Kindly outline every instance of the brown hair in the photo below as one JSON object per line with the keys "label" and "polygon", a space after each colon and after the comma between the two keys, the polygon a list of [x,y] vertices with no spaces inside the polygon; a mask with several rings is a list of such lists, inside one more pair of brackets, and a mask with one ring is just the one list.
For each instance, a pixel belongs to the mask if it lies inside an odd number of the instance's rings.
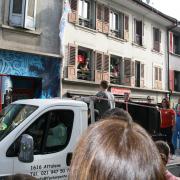
{"label": "brown hair", "polygon": [[125,121],[129,123],[133,123],[131,122],[133,121],[131,116],[128,112],[121,108],[115,107],[115,108],[107,110],[103,115],[102,118],[103,120],[110,119],[119,119]]}
{"label": "brown hair", "polygon": [[170,152],[170,148],[168,144],[164,141],[159,141],[161,140],[157,141],[156,140],[156,145],[159,151],[161,157],[164,164],[165,166],[167,164]]}
{"label": "brown hair", "polygon": [[104,89],[108,89],[109,84],[108,81],[102,80],[100,84],[100,86]]}
{"label": "brown hair", "polygon": [[164,174],[165,174],[164,165],[163,165],[157,149],[154,143],[150,137],[144,129],[135,123],[128,124],[128,122],[114,119],[113,120],[109,120],[101,121],[95,123],[91,125],[81,137],[77,146],[74,153],[70,170],[69,180],[135,180],[141,180],[139,179],[148,180],[155,180],[153,179],[163,180],[165,179]]}
{"label": "brown hair", "polygon": [[162,100],[162,104],[164,101],[166,105],[166,108],[170,109],[168,108],[170,108],[170,104],[168,100],[165,98],[163,98]]}

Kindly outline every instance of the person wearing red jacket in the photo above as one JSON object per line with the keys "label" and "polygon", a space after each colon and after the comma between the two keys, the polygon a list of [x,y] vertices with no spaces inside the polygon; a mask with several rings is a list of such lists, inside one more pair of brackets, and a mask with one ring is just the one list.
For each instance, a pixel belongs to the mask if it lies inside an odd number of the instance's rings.
{"label": "person wearing red jacket", "polygon": [[174,154],[174,147],[172,143],[172,134],[173,128],[175,124],[175,112],[172,108],[171,110],[169,102],[165,97],[162,101],[162,108],[160,110],[161,117],[161,121],[160,132],[164,135],[166,136],[167,143],[169,144],[171,152],[171,154]]}

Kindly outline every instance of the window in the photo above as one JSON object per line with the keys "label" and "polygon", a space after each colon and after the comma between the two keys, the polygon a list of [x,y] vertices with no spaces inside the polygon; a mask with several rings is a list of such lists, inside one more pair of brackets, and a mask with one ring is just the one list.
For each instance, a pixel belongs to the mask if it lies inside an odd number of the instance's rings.
{"label": "window", "polygon": [[94,80],[94,72],[93,63],[94,65],[93,58],[93,50],[86,48],[78,46],[71,44],[69,44],[69,49],[68,66],[68,79],[72,79],[73,80],[78,79],[91,81]]}
{"label": "window", "polygon": [[135,86],[138,87],[142,87],[143,89],[144,85],[144,64],[140,63],[142,62],[136,61],[135,62]]}
{"label": "window", "polygon": [[69,22],[77,24],[75,23],[78,23],[80,25],[85,27],[94,29],[95,27],[95,4],[94,0],[71,0],[70,3],[72,12],[69,15]]}
{"label": "window", "polygon": [[142,21],[134,19],[134,42],[139,45],[142,46],[143,44],[143,26]]}
{"label": "window", "polygon": [[[178,92],[180,92],[180,71],[174,71],[174,78],[173,81],[174,79],[173,85],[174,83],[174,90]],[[172,88],[172,90],[173,90],[173,89]]]}
{"label": "window", "polygon": [[22,14],[22,0],[14,0],[13,5],[13,13],[16,14]]}
{"label": "window", "polygon": [[123,30],[124,29],[123,25],[124,27],[123,22],[123,14],[112,11],[110,13],[110,25],[111,35],[115,36],[116,37],[123,38]]}
{"label": "window", "polygon": [[21,27],[26,29],[35,30],[35,26],[36,12],[36,1],[38,0],[10,0],[10,4],[9,19],[9,24],[10,26]]}
{"label": "window", "polygon": [[[72,131],[74,115],[73,111],[69,110],[54,110],[48,112],[41,116],[31,125],[27,129],[23,134],[28,134],[32,136],[34,140],[34,154],[47,154],[57,152],[63,150],[68,144],[70,140]],[[13,157],[18,155],[19,149],[19,145],[21,137],[21,135],[15,142],[15,143],[16,144],[12,144],[7,152],[7,156],[9,157]],[[16,149],[14,149],[14,145],[15,145]]]}
{"label": "window", "polygon": [[153,49],[156,51],[160,52],[160,48],[161,38],[161,31],[159,29],[155,28],[153,28]]}
{"label": "window", "polygon": [[124,81],[124,85],[129,86],[133,86],[134,88],[134,80],[135,82],[134,75],[135,77],[134,61],[133,61],[129,58],[124,58],[124,79],[123,77]]}
{"label": "window", "polygon": [[174,51],[175,54],[179,54],[180,56],[180,36],[173,34],[173,38],[174,44],[173,43]]}
{"label": "window", "polygon": [[111,56],[110,61],[110,82],[113,84],[122,84],[123,78],[123,64],[122,57],[115,56]]}
{"label": "window", "polygon": [[79,19],[79,24],[83,26],[91,28],[89,27],[93,26],[90,24],[92,23],[90,17],[91,17],[90,12],[91,10],[90,1],[86,0],[79,0],[79,7],[78,11]]}
{"label": "window", "polygon": [[162,69],[159,67],[154,67],[154,77],[155,81],[154,86],[155,89],[162,89]]}
{"label": "window", "polygon": [[84,48],[86,47],[77,46],[73,44],[69,44],[68,60],[67,67],[67,75],[68,79],[73,80],[79,79],[81,80],[94,81],[98,83],[102,80],[106,80],[109,81],[110,79],[110,64],[109,55],[105,53],[97,51],[95,53],[92,49]]}
{"label": "window", "polygon": [[78,48],[77,67],[77,79],[88,80],[92,80],[92,67],[91,69],[92,65],[92,50],[80,47]]}
{"label": "window", "polygon": [[109,16],[110,12],[109,11],[109,7],[106,6],[102,4],[97,3],[96,8],[96,30],[98,30],[98,31],[106,34],[109,33]]}
{"label": "window", "polygon": [[10,104],[1,112],[0,123],[0,141],[12,131],[19,125],[29,116],[39,107],[27,105],[21,104]]}
{"label": "window", "polygon": [[135,85],[136,87],[140,87],[140,63],[141,62],[137,61],[135,63]]}

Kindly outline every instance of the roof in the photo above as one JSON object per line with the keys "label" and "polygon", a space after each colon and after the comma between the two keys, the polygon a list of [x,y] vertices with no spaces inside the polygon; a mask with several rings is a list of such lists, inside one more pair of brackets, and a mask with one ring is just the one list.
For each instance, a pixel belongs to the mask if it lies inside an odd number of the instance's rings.
{"label": "roof", "polygon": [[82,101],[79,101],[67,99],[53,98],[51,99],[31,99],[19,100],[12,103],[15,104],[27,104],[36,106],[40,107],[49,106],[55,105],[68,106],[85,107],[87,107],[87,104]]}
{"label": "roof", "polygon": [[178,23],[177,19],[174,18],[167,15],[163,13],[151,6],[145,3],[141,0],[112,0],[112,2],[119,4],[120,4],[127,9],[128,9],[136,13],[141,16],[151,20],[163,26],[168,28],[173,26]]}
{"label": "roof", "polygon": [[164,18],[173,23],[177,23],[177,19],[176,19],[161,12],[155,8],[145,3],[141,0],[131,0],[146,8],[156,14]]}

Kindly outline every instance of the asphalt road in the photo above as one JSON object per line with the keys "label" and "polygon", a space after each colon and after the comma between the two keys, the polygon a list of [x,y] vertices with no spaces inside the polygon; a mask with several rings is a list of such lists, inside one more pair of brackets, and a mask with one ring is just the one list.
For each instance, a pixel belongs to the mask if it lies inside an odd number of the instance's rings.
{"label": "asphalt road", "polygon": [[173,174],[178,177],[180,177],[180,155],[178,152],[178,155],[175,155],[172,157],[167,165],[168,170]]}

